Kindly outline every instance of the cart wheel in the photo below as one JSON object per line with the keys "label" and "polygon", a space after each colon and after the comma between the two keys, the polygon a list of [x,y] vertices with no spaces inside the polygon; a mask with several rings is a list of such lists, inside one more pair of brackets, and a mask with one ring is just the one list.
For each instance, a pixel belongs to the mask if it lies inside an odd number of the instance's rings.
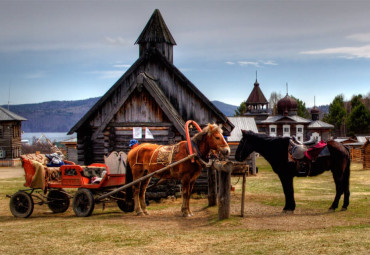
{"label": "cart wheel", "polygon": [[32,213],[34,208],[34,203],[32,198],[31,195],[23,191],[18,191],[11,197],[10,202],[10,210],[12,214],[16,217],[25,218],[29,217]]}
{"label": "cart wheel", "polygon": [[66,211],[69,208],[70,202],[69,196],[67,194],[63,189],[52,189],[54,190],[50,190],[47,196],[48,206],[54,213],[62,213]]}
{"label": "cart wheel", "polygon": [[124,212],[133,212],[134,210],[134,202],[131,198],[129,201],[126,197],[126,194],[122,192],[118,192],[116,195],[116,197],[122,199],[126,199],[124,200],[117,200],[117,204],[120,209]]}
{"label": "cart wheel", "polygon": [[91,215],[94,209],[94,208],[95,203],[93,195],[91,191],[85,188],[82,188],[77,191],[73,200],[73,209],[77,217],[87,217]]}

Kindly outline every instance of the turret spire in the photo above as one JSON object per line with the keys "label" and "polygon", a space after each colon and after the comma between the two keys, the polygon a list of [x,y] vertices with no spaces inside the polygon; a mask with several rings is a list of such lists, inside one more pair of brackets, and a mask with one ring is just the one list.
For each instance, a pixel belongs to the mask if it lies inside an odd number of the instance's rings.
{"label": "turret spire", "polygon": [[156,9],[147,23],[145,27],[136,41],[135,44],[139,44],[139,55],[141,56],[147,50],[155,48],[160,52],[173,64],[173,45],[177,45],[169,30],[159,10]]}

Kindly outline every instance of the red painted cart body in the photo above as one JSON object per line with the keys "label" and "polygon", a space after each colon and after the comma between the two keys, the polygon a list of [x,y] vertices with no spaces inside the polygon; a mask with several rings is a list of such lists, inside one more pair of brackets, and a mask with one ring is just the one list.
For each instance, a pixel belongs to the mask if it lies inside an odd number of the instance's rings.
{"label": "red painted cart body", "polygon": [[[126,184],[126,174],[110,174],[108,165],[97,163],[86,166],[77,165],[72,162],[65,161],[66,165],[63,165],[58,168],[49,168],[44,171],[44,188],[34,188],[32,182],[36,173],[36,170],[31,160],[23,158],[23,166],[25,173],[25,181],[24,186],[29,187],[29,190],[21,190],[10,197],[10,210],[14,216],[26,218],[30,216],[33,212],[34,200],[36,200],[38,205],[47,204],[53,212],[63,212],[67,210],[69,206],[71,197],[73,200],[73,209],[76,215],[84,217],[91,215],[95,203],[103,203],[115,200],[122,211],[132,211],[133,207],[130,199],[125,192],[119,192],[106,198],[105,200],[96,200],[95,197],[110,192],[115,189]],[[92,182],[91,176],[86,176],[86,170],[97,169],[101,172],[105,171],[105,173],[98,182]],[[74,189],[78,189],[73,197],[63,189]],[[52,178],[52,174],[57,176],[57,178]],[[42,192],[33,192],[37,190]]]}

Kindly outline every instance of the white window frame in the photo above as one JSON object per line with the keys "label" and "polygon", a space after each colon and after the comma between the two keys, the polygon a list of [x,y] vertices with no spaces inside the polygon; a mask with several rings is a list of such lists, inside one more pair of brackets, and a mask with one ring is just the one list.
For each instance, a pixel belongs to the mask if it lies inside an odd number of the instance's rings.
{"label": "white window frame", "polygon": [[[297,125],[296,128],[296,136],[298,140],[298,141],[303,142],[304,132],[304,126],[302,125]],[[299,130],[301,127],[302,131],[300,133]]]}
{"label": "white window frame", "polygon": [[[283,125],[283,137],[290,137],[290,125]],[[285,129],[288,129],[288,131],[285,131]]]}
{"label": "white window frame", "polygon": [[[269,135],[273,137],[276,137],[277,135],[277,125],[269,125]],[[275,132],[272,132],[273,127],[275,130]]]}
{"label": "white window frame", "polygon": [[321,141],[321,137],[319,133],[317,132],[313,132],[311,136],[311,138],[317,139],[317,141]]}

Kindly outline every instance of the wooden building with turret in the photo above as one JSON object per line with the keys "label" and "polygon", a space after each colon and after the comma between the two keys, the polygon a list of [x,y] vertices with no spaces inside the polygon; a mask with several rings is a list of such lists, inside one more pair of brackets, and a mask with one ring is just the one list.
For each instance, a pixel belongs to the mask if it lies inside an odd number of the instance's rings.
{"label": "wooden building with turret", "polygon": [[[234,126],[221,111],[210,102],[205,95],[173,65],[173,47],[176,43],[163,19],[159,10],[155,10],[136,42],[139,46],[139,58],[105,94],[70,130],[68,134],[77,133],[77,144],[78,162],[86,164],[104,161],[104,156],[113,151],[129,151],[129,141],[136,137],[139,143],[148,142],[162,144],[171,144],[185,139],[185,132],[184,125],[187,120],[195,120],[198,124],[203,125],[210,123],[223,124],[224,134],[229,135]],[[149,132],[151,136],[145,136]]]}

